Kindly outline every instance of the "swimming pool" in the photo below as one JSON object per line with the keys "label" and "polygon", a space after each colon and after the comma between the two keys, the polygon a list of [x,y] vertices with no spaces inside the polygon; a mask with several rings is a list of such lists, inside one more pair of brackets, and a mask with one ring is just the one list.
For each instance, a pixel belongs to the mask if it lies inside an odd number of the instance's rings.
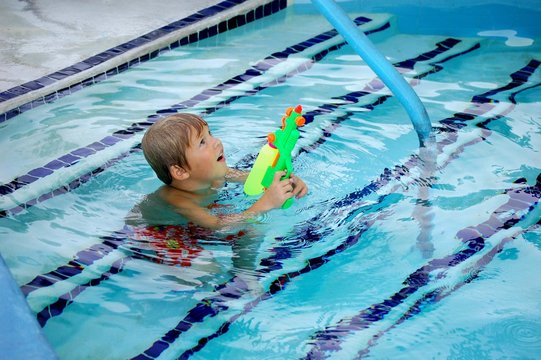
{"label": "swimming pool", "polygon": [[[536,13],[518,8],[522,22],[502,22],[501,13],[514,20],[508,8],[485,3],[473,8],[498,15],[484,28],[462,27],[456,31],[442,20],[422,23],[401,7],[379,8],[344,2],[357,24],[408,80],[424,102],[434,126],[435,142],[420,150],[416,135],[403,108],[375,76],[309,4],[298,3],[279,12],[212,37],[175,48],[112,77],[2,122],[3,185],[0,251],[59,358],[320,358],[356,358],[366,356],[377,358],[535,358],[541,349],[541,283],[533,274],[541,255],[539,222],[541,125],[539,35],[531,32]],[[208,234],[187,228],[181,236],[197,241],[187,267],[165,246],[129,236],[125,219],[131,208],[160,185],[142,158],[138,145],[145,127],[161,116],[179,111],[203,113],[215,135],[223,140],[230,165],[248,169],[268,132],[275,130],[285,107],[302,103],[307,121],[293,161],[297,173],[309,184],[311,193],[288,210],[272,212],[241,229],[247,233],[232,247],[225,234]],[[228,183],[216,203],[244,209],[249,202],[238,185]]]}

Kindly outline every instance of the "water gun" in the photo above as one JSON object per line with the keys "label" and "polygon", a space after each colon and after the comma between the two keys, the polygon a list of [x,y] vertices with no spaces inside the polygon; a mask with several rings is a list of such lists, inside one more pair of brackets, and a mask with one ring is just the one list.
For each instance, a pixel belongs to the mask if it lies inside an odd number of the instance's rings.
{"label": "water gun", "polygon": [[[287,170],[287,173],[280,179],[282,180],[290,177],[293,170],[291,155],[293,149],[300,135],[297,129],[305,124],[305,119],[301,116],[302,110],[302,106],[298,104],[295,108],[289,107],[286,111],[282,119],[282,128],[267,136],[268,143],[262,147],[248,176],[244,186],[244,190],[247,195],[259,195],[272,184],[276,171],[280,171]],[[284,202],[281,208],[285,209],[291,206],[293,202],[293,197]]]}

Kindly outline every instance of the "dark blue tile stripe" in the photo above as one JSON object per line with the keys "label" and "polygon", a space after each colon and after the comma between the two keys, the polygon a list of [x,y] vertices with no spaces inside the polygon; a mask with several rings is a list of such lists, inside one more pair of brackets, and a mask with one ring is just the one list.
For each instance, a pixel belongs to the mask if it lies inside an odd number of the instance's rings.
{"label": "dark blue tile stripe", "polygon": [[[311,224],[325,224],[325,214],[321,214],[306,222],[308,226],[304,229],[298,228],[285,245],[274,249],[276,255],[263,259],[260,264],[264,268],[257,271],[266,272],[282,269],[282,260],[291,258],[299,249],[314,243],[329,234],[330,230],[321,228],[313,228]],[[332,256],[343,252],[357,243],[362,235],[372,224],[374,220],[363,221],[357,230],[358,233],[351,235],[340,245],[321,256],[307,260],[307,265],[302,269],[279,276],[271,285],[268,291],[257,299],[247,305],[243,310],[243,314],[247,313],[260,302],[269,298],[285,288],[286,284],[292,279],[302,274],[318,268],[330,260]],[[409,173],[410,168],[418,165],[417,158],[413,156],[404,166],[396,166],[393,171],[386,169],[377,181],[370,184],[361,190],[354,192],[333,204],[332,209],[339,208],[343,209],[355,203],[365,196],[388,184],[392,180],[399,179]],[[187,358],[194,353],[200,350],[211,340],[224,334],[228,330],[230,325],[238,316],[236,316],[221,326],[218,331],[207,337],[202,338],[195,347],[186,351],[180,358]],[[214,301],[223,302],[220,296],[216,296],[216,300],[212,297],[204,299],[200,304],[202,308],[208,310],[200,312],[197,322],[202,322],[209,315]],[[456,130],[446,133],[449,137],[443,140],[440,145],[448,145],[457,141]],[[181,321],[182,327],[186,332],[193,324],[193,318],[188,322],[186,318]],[[383,195],[378,202],[379,206],[387,195]],[[147,350],[153,353],[157,350],[152,347]],[[183,331],[176,329],[177,337]],[[166,339],[162,338],[156,342],[161,343]],[[493,121],[502,117],[494,116]],[[382,209],[374,209],[375,214]],[[472,118],[464,121],[474,120]],[[484,108],[489,112],[489,108]]]}
{"label": "dark blue tile stripe", "polygon": [[[338,35],[337,30],[331,30],[278,52],[272,54],[244,72],[212,88],[206,90],[188,100],[184,101],[169,108],[160,110],[154,115],[150,115],[145,121],[136,123],[125,129],[119,130],[101,140],[75,150],[58,158],[39,168],[34,169],[23,175],[7,183],[0,185],[0,195],[9,195],[15,191],[51,174],[62,168],[72,166],[82,159],[102,150],[145,130],[163,116],[192,108],[203,101],[220,94],[226,90],[262,74],[269,69],[286,60],[291,55],[301,52],[314,45],[318,44]],[[42,196],[12,209],[0,211],[0,217],[5,216],[9,213],[18,213],[29,206],[33,206],[39,200],[44,200],[58,194],[53,192]],[[276,85],[281,79],[277,79],[275,83],[268,83],[242,95],[232,97],[220,104],[224,105],[242,97],[252,95],[265,88]],[[312,57],[312,61],[319,61],[330,52],[338,49],[345,45],[345,41],[320,52]],[[294,74],[288,74],[291,76],[309,69],[310,61],[306,64],[300,66]],[[354,20],[359,25],[369,22],[368,18],[360,17]],[[388,28],[389,24],[387,23],[371,32],[380,31]],[[61,189],[59,194],[74,188],[70,185]],[[214,111],[217,107],[207,110],[207,113]],[[102,172],[98,168],[92,172]]]}
{"label": "dark blue tile stripe", "polygon": [[[369,328],[372,324],[381,320],[394,308],[402,303],[421,288],[430,282],[430,274],[435,271],[448,269],[461,263],[485,248],[485,240],[502,230],[510,229],[526,216],[516,216],[517,213],[530,213],[538,204],[541,197],[541,174],[538,174],[535,186],[507,190],[506,194],[510,197],[507,202],[493,211],[489,219],[483,223],[460,230],[456,236],[464,244],[465,248],[445,257],[432,260],[408,276],[403,283],[404,287],[394,294],[380,303],[374,304],[351,317],[338,321],[336,325],[326,327],[325,330],[319,331],[311,338],[312,347],[305,357],[307,359],[314,359],[325,358],[331,353],[341,349],[340,344],[348,335]],[[422,301],[433,300],[436,293],[428,293]],[[526,181],[520,178],[519,183]]]}
{"label": "dark blue tile stripe", "polygon": [[[59,281],[63,281],[81,273],[87,267],[96,261],[104,257],[116,249],[126,241],[126,232],[116,232],[109,236],[105,236],[101,238],[102,242],[98,244],[94,244],[89,248],[81,251],[76,254],[74,258],[65,265],[59,267],[53,271],[47,273],[36,277],[28,283],[21,286],[21,290],[25,296],[38,289],[50,286]],[[45,315],[37,315],[41,318],[40,323],[44,323]],[[117,273],[121,270],[108,271],[111,273]],[[69,304],[63,303],[64,308]],[[53,305],[58,309],[60,305]],[[81,285],[81,287],[89,286],[91,285]],[[70,296],[71,300],[75,296]]]}
{"label": "dark blue tile stripe", "polygon": [[91,280],[85,284],[81,285],[78,285],[67,293],[61,296],[57,301],[43,309],[43,310],[37,313],[37,320],[41,327],[44,327],[50,318],[60,315],[66,307],[70,305],[78,295],[91,286],[97,286],[103,281],[110,278],[113,275],[123,270],[124,263],[129,259],[127,258],[121,258],[113,263],[109,270],[101,275],[99,278]]}
{"label": "dark blue tile stripe", "polygon": [[421,313],[423,309],[426,305],[437,303],[453,293],[457,290],[477,279],[486,266],[492,261],[496,254],[502,251],[505,245],[518,237],[518,236],[538,229],[541,224],[541,218],[537,223],[525,229],[521,230],[510,237],[504,238],[479,260],[477,261],[475,265],[468,269],[469,274],[467,278],[459,282],[450,289],[442,287],[436,289],[425,294],[404,312],[404,315],[389,327],[373,336],[366,347],[360,350],[357,354],[358,359],[365,357],[369,354],[371,348],[375,346],[377,342],[381,337],[407,320],[411,319],[416,315]]}
{"label": "dark blue tile stripe", "polygon": [[[133,66],[152,59],[162,52],[205,39],[273,14],[287,7],[287,0],[275,0],[270,3],[223,21],[178,40],[161,49],[155,50],[138,58],[129,61],[105,72],[79,82],[8,111],[0,115],[0,123],[12,118],[39,105],[51,102],[124,71]],[[223,11],[228,10],[246,1],[247,0],[238,0],[234,1],[224,1],[216,5],[203,9],[197,13],[150,32],[135,39],[110,49],[63,69],[38,79],[7,90],[0,93],[0,103],[4,102],[52,84],[110,60],[130,50],[152,42],[162,37],[206,19]]]}

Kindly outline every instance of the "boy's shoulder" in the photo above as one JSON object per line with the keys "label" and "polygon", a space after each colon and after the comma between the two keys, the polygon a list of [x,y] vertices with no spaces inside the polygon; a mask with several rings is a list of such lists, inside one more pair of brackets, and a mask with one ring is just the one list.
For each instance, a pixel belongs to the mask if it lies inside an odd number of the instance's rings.
{"label": "boy's shoulder", "polygon": [[162,194],[161,188],[154,192],[146,195],[132,208],[126,218],[126,222],[131,225],[154,224],[181,224],[186,222],[186,221],[177,210],[177,207],[170,203]]}

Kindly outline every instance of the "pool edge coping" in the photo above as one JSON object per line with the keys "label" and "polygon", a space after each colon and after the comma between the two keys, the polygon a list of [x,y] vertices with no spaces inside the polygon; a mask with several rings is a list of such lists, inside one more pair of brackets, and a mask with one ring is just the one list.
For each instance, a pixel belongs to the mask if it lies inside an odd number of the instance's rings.
{"label": "pool edge coping", "polygon": [[[38,78],[0,92],[0,124],[38,106],[55,101],[76,91],[107,79],[136,65],[154,58],[162,52],[204,39],[233,29],[275,13],[286,8],[292,4],[294,0],[225,0],[159,28],[145,33],[131,40],[105,50],[76,63]],[[232,25],[227,23],[240,16],[249,17],[251,12],[255,13],[250,21],[246,20],[238,25],[236,20]],[[77,67],[85,67],[94,58],[98,58],[111,55],[111,58],[101,61],[94,65],[78,70]],[[158,31],[166,32],[149,41],[145,38]],[[217,31],[201,38],[201,33],[207,31],[215,26]],[[224,8],[211,15],[205,16],[204,13],[216,8]],[[64,76],[59,75],[68,70],[75,69],[75,73]],[[142,39],[146,40],[142,44],[129,48],[132,44],[136,43]],[[170,30],[176,23],[180,24],[179,28]],[[188,42],[178,43],[188,38]],[[54,80],[54,76],[62,78]],[[110,54],[119,51],[117,55]],[[258,8],[263,9],[257,13]],[[225,26],[224,30],[219,29]]]}

